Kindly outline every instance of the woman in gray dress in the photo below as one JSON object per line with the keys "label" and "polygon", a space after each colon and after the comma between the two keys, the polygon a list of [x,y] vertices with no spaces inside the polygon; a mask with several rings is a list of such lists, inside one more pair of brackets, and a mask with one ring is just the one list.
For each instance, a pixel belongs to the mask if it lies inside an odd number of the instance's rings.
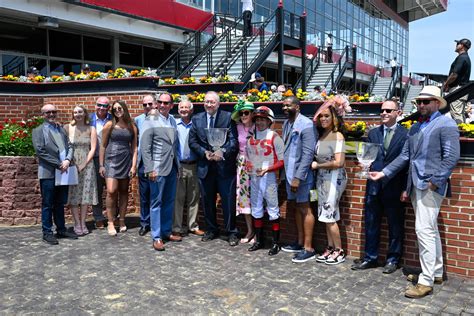
{"label": "woman in gray dress", "polygon": [[330,104],[315,117],[318,130],[320,136],[316,148],[315,160],[311,166],[313,170],[317,170],[316,185],[318,193],[318,221],[325,223],[328,245],[323,253],[315,260],[331,265],[335,265],[345,261],[345,254],[341,244],[340,230],[337,222],[340,220],[339,201],[346,187],[347,181],[346,172],[344,168],[345,158],[345,141],[342,132],[344,128],[342,118],[338,116],[335,107]]}
{"label": "woman in gray dress", "polygon": [[128,229],[125,224],[125,216],[128,203],[128,191],[130,178],[136,175],[137,153],[137,130],[131,118],[127,107],[125,101],[114,101],[112,109],[112,120],[107,122],[104,127],[102,133],[102,142],[99,155],[100,167],[99,172],[106,180],[107,193],[106,200],[106,207],[108,219],[108,234],[112,236],[116,236],[117,232],[114,225],[115,210],[118,202],[120,215],[119,222],[120,228],[120,232],[124,232]]}

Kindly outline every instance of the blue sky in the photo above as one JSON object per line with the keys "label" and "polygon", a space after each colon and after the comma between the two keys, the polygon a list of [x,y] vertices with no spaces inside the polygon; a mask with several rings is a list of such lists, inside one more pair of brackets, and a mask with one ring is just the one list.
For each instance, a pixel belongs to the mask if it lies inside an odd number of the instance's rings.
{"label": "blue sky", "polygon": [[[457,55],[454,51],[455,47],[454,40],[458,40],[464,38],[469,38],[474,44],[474,0],[450,0],[446,12],[441,13],[415,21],[409,24],[409,72],[423,72],[441,74],[448,74],[450,66]],[[474,64],[474,47],[470,47],[469,54]],[[470,79],[474,81],[474,69],[472,69]]]}

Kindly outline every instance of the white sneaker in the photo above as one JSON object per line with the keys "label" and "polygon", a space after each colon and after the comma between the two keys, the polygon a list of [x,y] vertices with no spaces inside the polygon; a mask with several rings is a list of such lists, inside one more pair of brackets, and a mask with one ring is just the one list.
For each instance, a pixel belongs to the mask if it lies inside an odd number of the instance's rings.
{"label": "white sneaker", "polygon": [[344,250],[336,248],[329,257],[326,261],[325,263],[329,265],[336,265],[341,263],[345,261],[345,255]]}

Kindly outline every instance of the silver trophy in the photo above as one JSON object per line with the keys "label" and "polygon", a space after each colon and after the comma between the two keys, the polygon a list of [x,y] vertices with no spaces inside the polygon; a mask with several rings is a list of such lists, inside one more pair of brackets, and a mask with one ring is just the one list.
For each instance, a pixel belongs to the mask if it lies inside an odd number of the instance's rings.
{"label": "silver trophy", "polygon": [[381,145],[380,144],[360,142],[356,146],[356,155],[359,162],[362,168],[362,170],[357,174],[359,178],[366,179],[368,178],[368,173],[370,166],[376,158],[378,154],[381,149]]}
{"label": "silver trophy", "polygon": [[207,128],[206,131],[207,138],[208,142],[212,147],[214,153],[224,159],[223,154],[224,150],[226,149],[220,148],[225,144],[228,130],[228,128]]}

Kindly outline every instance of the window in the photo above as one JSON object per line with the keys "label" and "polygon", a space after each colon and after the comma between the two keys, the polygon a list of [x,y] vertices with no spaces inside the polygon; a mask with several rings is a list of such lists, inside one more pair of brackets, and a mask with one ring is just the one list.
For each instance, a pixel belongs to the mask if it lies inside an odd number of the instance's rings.
{"label": "window", "polygon": [[143,65],[142,56],[142,46],[126,43],[120,42],[119,47],[120,64],[124,65],[137,66],[141,67]]}
{"label": "window", "polygon": [[20,76],[25,74],[25,57],[23,56],[12,55],[2,54],[1,57],[2,74],[5,75],[9,75]]}
{"label": "window", "polygon": [[0,22],[0,50],[33,54],[45,55],[47,54],[46,45],[46,30],[37,28],[30,26],[20,25]]}
{"label": "window", "polygon": [[28,68],[31,67],[36,67],[40,73],[41,75],[45,76],[47,73],[47,60],[45,59],[28,57]]}
{"label": "window", "polygon": [[59,75],[68,74],[71,72],[76,73],[80,73],[81,71],[81,63],[77,62],[69,62],[57,60],[51,60],[50,63],[50,74],[53,75]]}
{"label": "window", "polygon": [[83,37],[84,55],[84,60],[90,61],[105,62],[107,63],[111,62],[111,40],[85,36]]}
{"label": "window", "polygon": [[165,60],[162,57],[161,51],[157,49],[148,47],[143,47],[144,53],[144,67],[147,67],[156,68]]}
{"label": "window", "polygon": [[81,39],[80,35],[50,30],[49,33],[49,41],[50,55],[56,57],[75,59],[81,59]]}

